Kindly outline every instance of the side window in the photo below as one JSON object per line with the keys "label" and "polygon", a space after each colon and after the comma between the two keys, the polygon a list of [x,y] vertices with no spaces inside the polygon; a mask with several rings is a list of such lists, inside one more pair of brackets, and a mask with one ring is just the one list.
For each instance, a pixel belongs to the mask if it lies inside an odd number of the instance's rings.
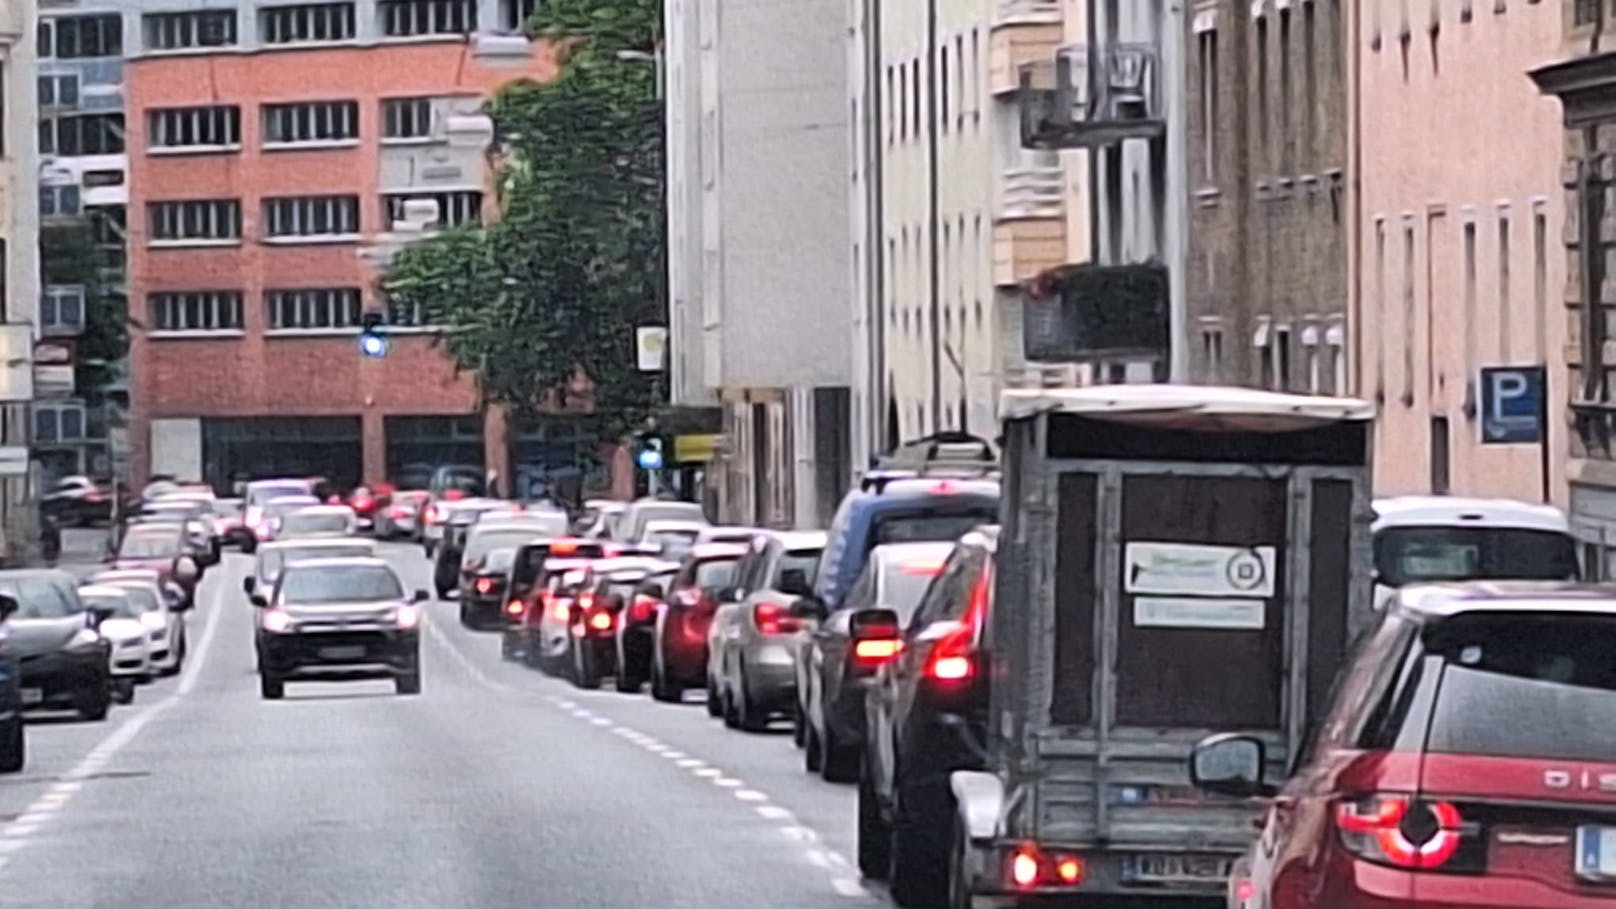
{"label": "side window", "polygon": [[964,620],[979,581],[982,577],[987,564],[987,553],[981,549],[960,547],[960,570],[955,588],[949,591],[949,598],[943,604],[946,611],[940,618],[950,620]]}
{"label": "side window", "polygon": [[864,608],[875,605],[878,598],[876,579],[879,573],[873,560],[865,565],[865,567],[845,598],[838,606],[838,611]]}
{"label": "side window", "polygon": [[1415,625],[1397,614],[1387,614],[1378,625],[1369,629],[1351,649],[1343,670],[1336,679],[1329,709],[1313,734],[1313,747],[1302,749],[1302,754],[1309,755],[1318,751],[1354,747],[1360,732],[1367,723],[1373,706],[1382,700],[1392,680],[1403,670],[1404,656],[1415,631]]}
{"label": "side window", "polygon": [[760,588],[766,565],[766,552],[760,549],[753,549],[740,559],[735,575],[735,585],[742,594],[748,594]]}
{"label": "side window", "polygon": [[956,547],[950,555],[942,570],[931,582],[921,600],[912,619],[909,630],[913,633],[934,623],[948,618],[958,591],[962,589],[961,577],[966,568],[968,557],[963,547]]}

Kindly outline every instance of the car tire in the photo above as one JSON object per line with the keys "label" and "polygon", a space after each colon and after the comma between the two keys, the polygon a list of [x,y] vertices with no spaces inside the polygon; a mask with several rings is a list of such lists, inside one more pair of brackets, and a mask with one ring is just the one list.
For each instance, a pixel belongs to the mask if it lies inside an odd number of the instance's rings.
{"label": "car tire", "polygon": [[726,687],[721,694],[722,716],[724,724],[728,729],[740,729],[740,721],[738,707],[731,692]]}
{"label": "car tire", "polygon": [[826,782],[837,783],[849,783],[858,781],[860,771],[861,751],[847,746],[837,741],[833,730],[827,725],[824,735],[820,740],[820,775]]}
{"label": "car tire", "polygon": [[576,642],[572,648],[572,681],[575,686],[584,690],[594,690],[600,688],[601,680],[587,647],[578,646]]}
{"label": "car tire", "polygon": [[752,732],[760,732],[765,731],[768,725],[769,715],[766,711],[756,709],[747,693],[746,678],[743,664],[740,675],[738,702],[736,710],[736,718],[738,727],[745,731]]}
{"label": "car tire", "polygon": [[866,770],[861,776],[857,800],[857,833],[856,848],[858,865],[864,877],[871,880],[884,880],[890,869],[891,831],[882,814],[873,785],[873,775]]}
{"label": "car tire", "polygon": [[627,694],[637,694],[643,686],[643,681],[620,669],[614,679],[614,687],[617,692]]}
{"label": "car tire", "polygon": [[250,535],[244,539],[241,545],[241,550],[244,554],[251,555],[256,552],[257,542],[254,536]]}
{"label": "car tire", "polygon": [[501,656],[503,661],[516,661],[520,655],[520,651],[516,648],[513,636],[508,633],[501,633]]}
{"label": "car tire", "polygon": [[0,773],[12,773],[22,771],[26,761],[26,747],[24,725],[21,716],[15,716],[9,721],[0,725]]}
{"label": "car tire", "polygon": [[666,703],[678,703],[682,701],[682,691],[672,686],[667,679],[666,671],[660,660],[653,659],[652,672],[650,683],[651,696],[656,701]]}
{"label": "car tire", "polygon": [[942,904],[947,897],[950,854],[948,835],[953,829],[952,812],[945,813],[939,805],[917,805],[905,808],[901,793],[892,828],[888,877],[891,899],[903,909],[926,909]]}
{"label": "car tire", "polygon": [[96,722],[103,721],[107,718],[112,701],[111,684],[99,684],[81,691],[75,699],[75,710],[82,721]]}
{"label": "car tire", "polygon": [[809,773],[820,773],[822,765],[823,755],[820,737],[810,724],[805,724],[804,738],[805,742],[804,749],[804,770]]}
{"label": "car tire", "polygon": [[135,698],[135,683],[133,679],[128,677],[120,677],[112,682],[112,697],[114,702],[119,705],[127,705],[132,704]]}
{"label": "car tire", "polygon": [[418,667],[409,673],[395,677],[395,693],[400,696],[411,696],[420,694],[422,686],[420,673]]}
{"label": "car tire", "polygon": [[720,719],[723,715],[723,704],[721,696],[717,689],[715,680],[709,675],[707,685],[706,711],[709,717]]}
{"label": "car tire", "polygon": [[260,672],[260,686],[261,698],[267,700],[277,700],[282,698],[284,694],[284,682],[282,678],[272,673],[266,672]]}

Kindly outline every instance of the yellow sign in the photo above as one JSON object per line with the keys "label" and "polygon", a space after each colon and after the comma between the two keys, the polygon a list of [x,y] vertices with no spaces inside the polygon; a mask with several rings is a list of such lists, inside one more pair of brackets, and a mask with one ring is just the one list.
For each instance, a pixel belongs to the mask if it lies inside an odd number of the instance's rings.
{"label": "yellow sign", "polygon": [[684,435],[676,436],[674,442],[674,461],[679,462],[704,462],[711,461],[715,454],[718,436],[710,433],[700,435]]}

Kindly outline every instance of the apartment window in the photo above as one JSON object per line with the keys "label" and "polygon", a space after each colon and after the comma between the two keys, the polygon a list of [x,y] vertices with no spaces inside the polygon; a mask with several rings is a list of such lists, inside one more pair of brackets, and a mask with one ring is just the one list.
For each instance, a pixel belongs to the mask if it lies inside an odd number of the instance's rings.
{"label": "apartment window", "polygon": [[1597,20],[1600,7],[1601,0],[1575,0],[1573,5],[1574,13],[1574,24],[1579,26],[1593,23]]}
{"label": "apartment window", "polygon": [[1389,320],[1389,310],[1386,292],[1386,228],[1384,216],[1377,216],[1374,220],[1374,269],[1373,274],[1376,323],[1375,336],[1375,372],[1377,385],[1376,389],[1377,395],[1384,393],[1385,377],[1385,336],[1388,332]]}
{"label": "apartment window", "polygon": [[939,77],[937,81],[938,103],[937,119],[940,131],[944,133],[948,132],[948,127],[950,116],[950,89],[952,76],[949,64],[950,60],[948,48],[945,46],[940,49]]}
{"label": "apartment window", "polygon": [[504,31],[516,33],[525,32],[527,24],[537,10],[538,0],[501,0],[500,7],[500,25]]}
{"label": "apartment window", "polygon": [[1302,143],[1305,161],[1310,165],[1313,160],[1313,145],[1316,128],[1316,45],[1315,2],[1304,2],[1302,11],[1303,19],[1303,101],[1302,112],[1303,116]]}
{"label": "apartment window", "polygon": [[1287,8],[1279,10],[1279,31],[1276,51],[1279,59],[1279,81],[1277,86],[1279,134],[1281,138],[1281,165],[1285,173],[1289,173],[1290,162],[1288,153],[1292,145],[1290,138],[1290,106],[1291,74],[1290,54],[1291,48],[1291,11]]}
{"label": "apartment window", "polygon": [[1429,444],[1431,493],[1437,495],[1449,494],[1451,488],[1450,469],[1450,433],[1448,417],[1441,415],[1433,415],[1430,419],[1430,435]]}
{"label": "apartment window", "polygon": [[220,241],[239,241],[241,234],[241,209],[239,199],[195,200],[153,202],[148,205],[149,230],[151,241],[174,243]]}
{"label": "apartment window", "polygon": [[40,119],[40,153],[64,157],[121,154],[125,151],[125,123],[123,114],[88,114]]}
{"label": "apartment window", "polygon": [[323,288],[319,289],[300,289],[272,290],[267,293],[269,325],[272,330],[322,329],[343,329],[359,326],[361,319],[361,293],[359,288]]}
{"label": "apartment window", "polygon": [[221,290],[200,290],[195,291],[157,293],[150,296],[151,325],[155,331],[219,332],[242,330],[242,292]]}
{"label": "apartment window", "polygon": [[1511,229],[1510,218],[1507,208],[1502,208],[1499,213],[1498,226],[1498,324],[1500,357],[1502,362],[1510,362],[1511,356],[1510,333],[1510,283]]}
{"label": "apartment window", "polygon": [[1274,332],[1274,341],[1277,388],[1281,390],[1290,390],[1292,381],[1291,344],[1291,333],[1289,329],[1281,327]]}
{"label": "apartment window", "polygon": [[432,193],[408,193],[388,194],[383,197],[385,223],[389,225],[405,219],[405,203],[412,200],[434,200],[438,207],[438,219],[435,224],[442,227],[451,227],[480,224],[483,193],[479,191],[452,191]]}
{"label": "apartment window", "polygon": [[1268,31],[1266,16],[1258,16],[1255,23],[1256,40],[1255,44],[1257,75],[1256,91],[1257,95],[1257,113],[1259,134],[1265,142],[1269,133],[1268,114]]}
{"label": "apartment window", "polygon": [[911,125],[912,134],[918,138],[921,134],[922,84],[920,61],[916,59],[911,62],[911,72],[910,85],[912,94],[911,105],[912,120]]}
{"label": "apartment window", "polygon": [[263,109],[263,140],[266,145],[285,145],[347,141],[356,140],[359,134],[358,104],[355,100],[265,105]]}
{"label": "apartment window", "polygon": [[1218,92],[1219,84],[1217,31],[1213,29],[1201,32],[1198,36],[1198,48],[1200,79],[1200,107],[1203,137],[1203,178],[1209,184],[1215,183],[1216,174],[1216,141],[1218,117]]}
{"label": "apartment window", "polygon": [[468,34],[477,28],[477,0],[381,0],[379,5],[384,34],[391,37],[457,34]]}
{"label": "apartment window", "polygon": [[85,287],[81,285],[54,285],[46,287],[41,299],[39,325],[44,332],[58,334],[76,334],[83,330],[85,323]]}
{"label": "apartment window", "polygon": [[310,196],[270,198],[264,200],[265,236],[274,238],[351,236],[359,233],[359,201],[356,195]]}
{"label": "apartment window", "polygon": [[345,41],[353,39],[356,33],[355,6],[351,3],[324,3],[268,7],[260,10],[260,39],[265,45]]}
{"label": "apartment window", "polygon": [[971,39],[970,71],[973,123],[980,123],[980,113],[982,88],[979,81],[979,41],[980,29],[973,29]]}
{"label": "apartment window", "polygon": [[80,186],[74,184],[40,186],[39,192],[40,217],[74,217],[82,213]]}
{"label": "apartment window", "polygon": [[956,35],[955,44],[955,67],[957,74],[957,100],[955,105],[956,111],[956,129],[963,128],[966,108],[970,102],[968,96],[966,59],[964,47],[964,35]]}
{"label": "apartment window", "polygon": [[82,442],[85,438],[85,409],[83,403],[73,403],[47,404],[42,402],[33,405],[34,441],[38,443]]}
{"label": "apartment window", "polygon": [[99,246],[117,247],[121,248],[125,242],[127,229],[127,216],[125,207],[121,205],[86,206],[85,213],[94,242]]}
{"label": "apartment window", "polygon": [[1211,328],[1202,330],[1201,336],[1204,379],[1208,382],[1219,382],[1223,380],[1223,333],[1221,329]]}
{"label": "apartment window", "polygon": [[167,108],[151,110],[148,114],[148,140],[150,148],[228,148],[239,147],[241,142],[241,109],[236,106],[208,106],[203,107]]}
{"label": "apartment window", "polygon": [[429,97],[386,99],[382,100],[383,134],[384,139],[413,139],[430,137],[432,128],[432,103]]}
{"label": "apartment window", "polygon": [[235,9],[146,14],[143,18],[146,48],[156,51],[229,46],[237,43],[237,15]]}
{"label": "apartment window", "polygon": [[889,145],[893,142],[896,136],[896,127],[897,119],[894,115],[896,94],[895,89],[895,71],[893,66],[889,65],[885,68],[885,91],[881,104],[887,141]]}
{"label": "apartment window", "polygon": [[38,49],[40,58],[76,59],[120,56],[123,52],[122,39],[122,16],[116,13],[80,16],[59,16],[40,21]]}
{"label": "apartment window", "polygon": [[897,69],[897,90],[892,99],[891,107],[896,116],[897,124],[897,137],[900,142],[908,138],[909,108],[908,75],[908,65],[900,64]]}
{"label": "apartment window", "polygon": [[1404,323],[1402,335],[1403,350],[1404,398],[1407,404],[1412,405],[1414,393],[1414,357],[1416,296],[1415,259],[1416,254],[1414,221],[1411,215],[1404,219],[1403,250],[1403,305]]}
{"label": "apartment window", "polygon": [[388,300],[386,304],[386,320],[388,325],[400,327],[424,327],[440,324],[440,313],[420,301],[404,302]]}
{"label": "apartment window", "polygon": [[1464,353],[1465,383],[1472,381],[1477,364],[1477,336],[1478,328],[1476,321],[1478,317],[1477,282],[1477,236],[1475,222],[1466,222],[1463,227],[1463,315],[1465,322]]}
{"label": "apartment window", "polygon": [[37,81],[38,103],[41,108],[62,107],[75,107],[79,101],[79,76],[75,74],[56,74],[40,76]]}
{"label": "apartment window", "polygon": [[1259,328],[1255,344],[1259,354],[1259,385],[1263,388],[1273,388],[1275,384],[1275,353],[1270,336],[1270,328],[1265,324]]}
{"label": "apartment window", "polygon": [[1533,216],[1533,289],[1535,356],[1541,363],[1547,356],[1547,319],[1548,315],[1547,294],[1547,226],[1546,215],[1535,204]]}

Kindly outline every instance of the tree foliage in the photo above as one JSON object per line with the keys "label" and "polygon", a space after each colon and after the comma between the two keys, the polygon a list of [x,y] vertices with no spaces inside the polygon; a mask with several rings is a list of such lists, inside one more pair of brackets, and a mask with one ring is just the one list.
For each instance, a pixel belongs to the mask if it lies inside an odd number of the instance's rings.
{"label": "tree foliage", "polygon": [[486,228],[446,232],[405,249],[396,259],[385,282],[392,299],[428,306],[447,327],[442,343],[461,369],[476,371],[484,398],[511,406],[520,418],[554,404],[556,392],[582,375],[593,385],[594,412],[604,433],[617,435],[643,420],[660,395],[656,381],[635,369],[635,326],[663,323],[663,123],[656,68],[650,61],[660,30],[660,4],[646,0],[546,0],[528,26],[533,35],[554,41],[563,58],[558,76],[545,84],[525,79],[502,87],[486,108],[496,124],[501,217]]}
{"label": "tree foliage", "polygon": [[98,389],[113,378],[113,364],[128,354],[127,304],[117,288],[105,278],[111,262],[95,241],[93,229],[87,222],[42,225],[39,236],[43,283],[47,285],[82,285],[85,291],[85,331],[77,338],[75,380],[79,393],[93,404],[96,400]]}

